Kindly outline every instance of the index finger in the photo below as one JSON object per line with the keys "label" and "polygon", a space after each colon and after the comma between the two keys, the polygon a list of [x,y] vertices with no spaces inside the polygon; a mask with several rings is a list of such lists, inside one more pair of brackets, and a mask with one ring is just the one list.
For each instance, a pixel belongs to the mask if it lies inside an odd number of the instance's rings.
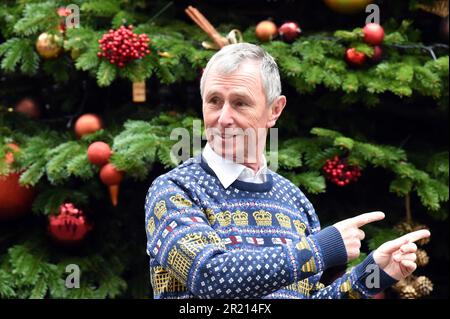
{"label": "index finger", "polygon": [[355,217],[352,219],[355,224],[358,228],[370,223],[384,219],[385,215],[383,212],[379,211],[374,211],[376,212],[365,213]]}
{"label": "index finger", "polygon": [[404,235],[402,238],[406,238],[407,239],[411,242],[413,242],[429,237],[431,234],[429,230],[425,229],[421,229]]}

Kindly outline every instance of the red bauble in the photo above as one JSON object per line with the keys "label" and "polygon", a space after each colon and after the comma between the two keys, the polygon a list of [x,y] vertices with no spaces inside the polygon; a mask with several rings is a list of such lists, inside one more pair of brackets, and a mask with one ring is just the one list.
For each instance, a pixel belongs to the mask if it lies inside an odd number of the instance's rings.
{"label": "red bauble", "polygon": [[20,173],[11,173],[8,175],[0,175],[0,220],[17,218],[22,216],[31,211],[31,207],[35,196],[35,189],[32,187],[27,187],[19,185]]}
{"label": "red bauble", "polygon": [[25,98],[21,100],[20,100],[18,104],[14,107],[15,111],[23,114],[30,118],[36,119],[40,117],[40,109],[38,105],[37,105],[35,101],[29,98]]}
{"label": "red bauble", "polygon": [[346,159],[342,159],[338,156],[336,156],[332,159],[327,160],[323,168],[325,175],[328,179],[334,183],[339,186],[344,186],[352,182],[356,182],[361,175],[361,169],[357,166],[348,165]]}
{"label": "red bauble", "polygon": [[[31,207],[35,194],[35,188],[28,186],[21,186],[19,182],[20,177],[20,173],[14,172],[7,175],[0,175],[0,220],[12,219],[20,217],[31,211]],[[14,156],[12,152],[7,152],[4,161],[8,164],[12,164],[14,161]],[[13,143],[8,143],[8,147],[15,151],[20,151],[20,147]]]}
{"label": "red bauble", "polygon": [[75,124],[75,132],[78,137],[82,137],[84,135],[93,133],[99,130],[103,127],[101,119],[96,115],[94,114],[85,114],[80,117],[77,120]]}
{"label": "red bauble", "polygon": [[379,46],[375,46],[374,48],[374,52],[372,56],[371,58],[370,56],[370,61],[373,63],[375,63],[379,62],[382,58],[383,52],[381,47]]}
{"label": "red bauble", "polygon": [[111,64],[115,64],[122,68],[128,63],[136,59],[140,59],[151,53],[149,47],[150,40],[146,34],[136,34],[132,31],[133,27],[131,25],[127,27],[122,26],[117,30],[110,29],[108,33],[103,35],[102,39],[99,40],[100,50],[97,54],[99,58],[106,58]]}
{"label": "red bauble", "polygon": [[280,37],[284,40],[282,41],[284,41],[289,43],[294,41],[298,38],[301,33],[301,29],[300,28],[296,22],[286,22],[278,29]]}
{"label": "red bauble", "polygon": [[272,21],[266,20],[258,23],[255,30],[256,37],[262,42],[266,42],[272,40],[277,34],[277,26]]}
{"label": "red bauble", "polygon": [[107,164],[110,157],[112,153],[111,149],[108,144],[107,144],[103,142],[99,141],[91,144],[88,148],[87,152],[88,160],[93,164],[100,166]]}
{"label": "red bauble", "polygon": [[364,37],[364,41],[369,44],[374,45],[379,45],[383,42],[384,36],[384,30],[379,24],[373,23],[368,23],[363,29]]}
{"label": "red bauble", "polygon": [[364,53],[356,51],[356,49],[354,48],[348,48],[346,52],[346,59],[349,63],[350,64],[354,66],[361,66],[365,63],[366,57],[366,56]]}
{"label": "red bauble", "polygon": [[65,244],[77,244],[83,240],[92,227],[87,221],[85,216],[82,210],[78,209],[71,203],[65,203],[60,206],[58,215],[49,216],[49,224],[48,229],[51,236],[60,243]]}
{"label": "red bauble", "polygon": [[102,167],[100,171],[100,178],[104,184],[111,186],[112,185],[119,185],[123,178],[123,172],[116,169],[114,165],[110,163],[109,163]]}

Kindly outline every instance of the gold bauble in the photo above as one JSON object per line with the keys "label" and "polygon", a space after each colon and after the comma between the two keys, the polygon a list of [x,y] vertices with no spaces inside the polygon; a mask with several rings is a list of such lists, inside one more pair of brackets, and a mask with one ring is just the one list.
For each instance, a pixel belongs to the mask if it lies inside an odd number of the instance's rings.
{"label": "gold bauble", "polygon": [[411,285],[407,285],[401,290],[399,294],[401,299],[416,299],[420,297],[418,293],[415,288]]}
{"label": "gold bauble", "polygon": [[430,295],[433,290],[433,284],[429,278],[425,276],[420,276],[415,280],[414,285],[414,287],[417,292],[422,296],[426,296]]}
{"label": "gold bauble", "polygon": [[429,257],[425,250],[421,249],[418,249],[416,253],[417,258],[416,261],[417,266],[422,267],[422,266],[426,266],[429,262]]}
{"label": "gold bauble", "polygon": [[44,32],[38,38],[36,42],[36,49],[40,56],[46,59],[52,59],[58,57],[62,50],[61,42],[62,42],[60,37],[56,35],[51,34]]}

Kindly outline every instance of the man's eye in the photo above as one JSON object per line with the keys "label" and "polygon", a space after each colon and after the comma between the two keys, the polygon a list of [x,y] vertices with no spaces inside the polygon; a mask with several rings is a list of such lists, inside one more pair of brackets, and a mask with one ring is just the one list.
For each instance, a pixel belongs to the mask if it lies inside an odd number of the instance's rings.
{"label": "man's eye", "polygon": [[238,107],[246,106],[248,104],[242,101],[237,101],[235,105]]}
{"label": "man's eye", "polygon": [[214,98],[210,99],[209,103],[214,104],[218,104],[219,103],[219,99],[217,98]]}

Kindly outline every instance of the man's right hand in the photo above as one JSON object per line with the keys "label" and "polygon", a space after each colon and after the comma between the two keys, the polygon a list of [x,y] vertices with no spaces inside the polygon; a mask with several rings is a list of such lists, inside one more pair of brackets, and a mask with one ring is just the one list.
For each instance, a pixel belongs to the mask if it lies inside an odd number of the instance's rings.
{"label": "man's right hand", "polygon": [[385,215],[383,212],[377,211],[373,212],[367,213],[341,221],[333,225],[333,226],[337,228],[340,233],[344,243],[346,249],[348,260],[349,261],[356,259],[360,254],[361,240],[363,240],[366,234],[361,230],[359,228],[369,223],[377,221],[384,219]]}

